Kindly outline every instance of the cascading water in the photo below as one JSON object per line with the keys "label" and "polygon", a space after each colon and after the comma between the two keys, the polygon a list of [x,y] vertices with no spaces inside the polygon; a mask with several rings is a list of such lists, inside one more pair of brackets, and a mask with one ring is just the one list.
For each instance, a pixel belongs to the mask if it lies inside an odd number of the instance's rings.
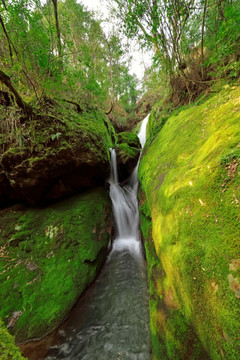
{"label": "cascading water", "polygon": [[[50,349],[43,355],[36,354],[36,357],[30,357],[31,360],[53,360],[57,359],[76,360],[150,360],[150,344],[148,298],[147,279],[145,261],[142,253],[138,227],[139,221],[137,194],[138,181],[137,176],[137,166],[134,170],[128,185],[121,187],[118,181],[116,152],[111,149],[112,171],[110,181],[110,193],[116,225],[116,237],[113,242],[112,249],[104,266],[98,278],[81,299],[65,324],[59,329]],[[143,147],[146,130],[147,119],[145,119],[140,130],[140,140]]]}
{"label": "cascading water", "polygon": [[138,226],[139,222],[138,215],[138,205],[136,193],[135,181],[133,181],[133,186],[129,185],[122,187],[118,184],[117,177],[114,172],[117,167],[114,163],[116,161],[116,157],[115,150],[111,148],[111,160],[114,165],[112,166],[113,172],[110,181],[110,198],[111,196],[113,210],[116,227],[116,234],[117,236],[113,243],[112,251],[120,251],[126,248],[136,253],[140,253],[140,243],[138,233]]}
{"label": "cascading water", "polygon": [[[110,189],[110,196],[112,203],[113,210],[116,227],[116,238],[113,243],[113,247],[112,251],[128,249],[137,255],[141,255],[141,243],[139,237],[139,216],[137,196],[138,182],[138,175],[137,177],[139,162],[133,171],[128,185],[121,187],[118,182],[117,161],[116,153],[114,149],[110,149],[111,153],[111,166]],[[146,128],[149,115],[144,120],[138,134],[142,148],[144,147],[146,140]]]}
{"label": "cascading water", "polygon": [[138,134],[139,139],[142,147],[143,148],[146,142],[146,129],[149,118],[149,114],[143,121],[141,125],[140,130]]}

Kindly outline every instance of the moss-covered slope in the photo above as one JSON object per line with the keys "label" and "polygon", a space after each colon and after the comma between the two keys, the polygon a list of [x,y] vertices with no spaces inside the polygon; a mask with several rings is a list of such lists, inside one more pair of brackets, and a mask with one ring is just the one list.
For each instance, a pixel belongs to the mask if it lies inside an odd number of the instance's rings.
{"label": "moss-covered slope", "polygon": [[240,351],[240,247],[239,243],[240,229],[240,88],[227,86],[219,93],[214,95],[203,103],[199,105],[192,106],[174,116],[170,117],[155,140],[148,147],[141,161],[139,175],[143,191],[141,193],[141,222],[147,254],[150,289],[150,305],[151,327],[154,359],[191,359],[238,360]]}
{"label": "moss-covered slope", "polygon": [[52,330],[64,319],[83,291],[94,278],[104,259],[109,241],[109,235],[111,231],[109,199],[105,191],[100,188],[83,195],[79,195],[46,208],[38,209],[23,209],[18,206],[0,211],[0,277],[1,281],[0,304],[0,315],[7,324],[12,333],[16,335],[17,342],[22,342],[31,339],[40,337]]}

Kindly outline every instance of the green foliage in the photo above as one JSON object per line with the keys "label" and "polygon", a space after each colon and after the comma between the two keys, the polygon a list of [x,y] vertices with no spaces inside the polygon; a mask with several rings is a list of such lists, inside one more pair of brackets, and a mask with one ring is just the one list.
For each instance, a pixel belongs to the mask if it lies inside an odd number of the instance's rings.
{"label": "green foliage", "polygon": [[[12,154],[16,156],[16,154],[21,154],[22,158],[32,166],[37,161],[46,159],[49,155],[58,153],[65,149],[71,149],[81,146],[82,151],[88,152],[96,159],[101,159],[104,163],[108,161],[109,157],[109,149],[116,141],[116,135],[112,125],[107,117],[103,112],[99,111],[84,112],[80,115],[72,106],[67,106],[65,102],[54,103],[54,107],[46,105],[44,113],[33,115],[29,126],[21,126],[21,118],[22,114],[12,109],[0,108],[0,115],[3,121],[2,129],[4,142],[0,149],[3,156],[11,157],[13,163],[14,162]],[[23,139],[22,144],[19,141],[19,131]]]}
{"label": "green foliage", "polygon": [[156,89],[162,85],[165,78],[161,93],[172,90],[176,105],[192,100],[208,87],[212,78],[227,77],[234,79],[238,78],[240,73],[239,60],[240,49],[239,44],[240,35],[239,31],[240,25],[240,6],[239,1],[190,0],[178,1],[171,1],[161,0],[157,1],[145,0],[140,1],[132,0],[114,0],[111,4],[118,19],[124,23],[124,30],[128,37],[138,39],[143,47],[154,49],[155,53],[154,57],[155,65],[158,69],[157,73],[162,75],[157,84],[156,77],[146,74],[146,83],[148,88],[154,85]]}
{"label": "green foliage", "polygon": [[141,43],[145,47],[153,46],[156,52],[156,60],[164,70],[170,73],[174,71],[175,67],[182,62],[182,39],[187,30],[187,26],[193,19],[194,15],[196,15],[193,9],[197,1],[189,1],[185,0],[180,2],[174,2],[162,0],[154,2],[147,0],[138,1],[134,0],[125,1],[123,0],[115,0],[114,2],[116,5],[114,9],[117,15],[117,17],[124,21],[126,32],[128,36],[137,38]]}
{"label": "green foliage", "polygon": [[0,320],[0,360],[23,360],[25,359],[21,354],[19,350],[16,346],[14,340],[14,336],[10,335],[8,331],[4,325],[1,319]]}
{"label": "green foliage", "polygon": [[224,2],[220,16],[216,20],[216,11],[217,3],[210,8],[208,13],[207,24],[206,45],[210,54],[207,60],[207,64],[212,63],[217,66],[217,76],[222,76],[227,75],[231,78],[235,78],[239,76],[240,70],[238,58],[240,53],[240,49],[239,44],[240,34],[239,30],[240,26],[240,5],[238,1],[233,2]]}
{"label": "green foliage", "polygon": [[137,79],[130,75],[126,63],[126,52],[122,47],[120,39],[116,34],[112,34],[108,40],[101,27],[101,22],[94,17],[92,13],[86,10],[83,5],[75,0],[58,1],[58,17],[61,36],[61,54],[59,54],[59,46],[52,1],[42,2],[35,0],[28,1],[24,0],[5,1],[7,9],[0,2],[1,17],[3,26],[0,26],[1,58],[4,71],[10,76],[15,87],[27,102],[41,101],[45,95],[74,101],[81,104],[81,107],[95,105],[104,109],[108,106],[109,98],[113,101],[118,99],[126,105],[126,110],[131,112],[134,107],[137,94]]}

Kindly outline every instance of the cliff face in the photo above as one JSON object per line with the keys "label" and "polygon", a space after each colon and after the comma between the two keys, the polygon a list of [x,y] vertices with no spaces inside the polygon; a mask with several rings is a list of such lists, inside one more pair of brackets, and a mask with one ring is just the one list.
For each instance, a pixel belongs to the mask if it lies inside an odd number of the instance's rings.
{"label": "cliff face", "polygon": [[239,358],[240,260],[240,247],[239,243],[240,227],[239,209],[240,193],[240,138],[240,87],[225,86],[222,91],[199,103],[171,116],[153,142],[147,145],[140,164],[139,174],[141,185],[140,200],[141,223],[147,256],[150,293],[150,305],[151,329],[154,359],[220,359],[234,360]]}

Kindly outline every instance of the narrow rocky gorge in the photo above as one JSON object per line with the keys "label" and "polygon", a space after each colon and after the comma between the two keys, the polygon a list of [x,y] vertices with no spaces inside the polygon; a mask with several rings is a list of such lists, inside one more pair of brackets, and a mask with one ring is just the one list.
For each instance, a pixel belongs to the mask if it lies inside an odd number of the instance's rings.
{"label": "narrow rocky gorge", "polygon": [[240,356],[240,211],[240,1],[216,0],[103,0],[1,0],[0,5],[0,360],[48,360],[65,359],[71,360],[239,360]]}

